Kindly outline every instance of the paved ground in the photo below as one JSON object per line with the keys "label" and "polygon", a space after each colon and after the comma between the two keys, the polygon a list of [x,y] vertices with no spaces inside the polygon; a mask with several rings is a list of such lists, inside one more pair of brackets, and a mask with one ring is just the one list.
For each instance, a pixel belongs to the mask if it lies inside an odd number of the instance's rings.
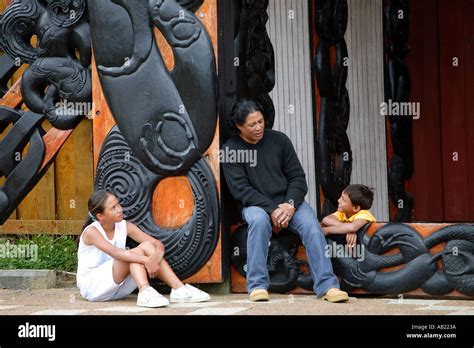
{"label": "paved ground", "polygon": [[333,304],[319,300],[315,296],[305,295],[272,295],[270,302],[256,303],[248,302],[246,294],[215,295],[210,302],[195,304],[173,304],[166,308],[152,309],[136,307],[136,293],[123,300],[104,303],[93,303],[83,300],[76,287],[67,287],[45,290],[0,290],[0,315],[135,315],[345,315],[349,314],[358,315],[474,315],[474,301],[458,300],[394,299],[383,298],[351,297],[349,303]]}

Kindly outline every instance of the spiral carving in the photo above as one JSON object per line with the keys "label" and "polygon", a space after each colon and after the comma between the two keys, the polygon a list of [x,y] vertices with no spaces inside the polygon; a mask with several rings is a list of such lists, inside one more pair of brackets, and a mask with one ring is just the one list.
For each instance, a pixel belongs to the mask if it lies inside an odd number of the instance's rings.
{"label": "spiral carving", "polygon": [[[36,23],[41,14],[40,8],[35,0],[25,0],[15,2],[7,8],[0,18],[0,45],[7,54],[13,58],[19,58],[23,61],[29,64],[36,60],[38,57],[37,49],[33,48],[30,43],[30,39],[36,32]],[[18,37],[24,38],[24,40],[17,40]]]}
{"label": "spiral carving", "polygon": [[66,28],[74,25],[80,20],[83,15],[85,11],[86,6],[85,1],[77,0],[49,0],[47,7],[47,10],[53,24],[59,27]]}
{"label": "spiral carving", "polygon": [[142,230],[163,242],[166,250],[166,258],[177,275],[181,278],[185,278],[193,274],[202,267],[212,254],[217,244],[219,227],[219,212],[217,188],[213,175],[206,161],[202,159],[193,165],[187,175],[192,189],[194,201],[194,208],[191,218],[184,226],[173,229],[165,229],[155,224],[152,212],[152,197],[156,187],[165,176],[154,173],[145,167],[137,158],[116,125],[110,132],[105,141],[101,152],[96,174],[96,189],[107,190],[114,192],[123,207],[124,215],[130,221],[138,225]]}

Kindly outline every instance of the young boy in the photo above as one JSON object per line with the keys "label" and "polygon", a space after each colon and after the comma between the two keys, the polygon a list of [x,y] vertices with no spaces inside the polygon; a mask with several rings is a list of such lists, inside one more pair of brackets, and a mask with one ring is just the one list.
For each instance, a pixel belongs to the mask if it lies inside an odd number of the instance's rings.
{"label": "young boy", "polygon": [[326,217],[322,220],[322,230],[326,236],[335,235],[346,235],[346,241],[348,246],[351,247],[355,246],[357,237],[356,236],[356,232],[368,222],[375,222],[376,220],[369,210],[372,205],[374,195],[373,190],[364,185],[354,184],[346,187],[338,201],[338,211]]}

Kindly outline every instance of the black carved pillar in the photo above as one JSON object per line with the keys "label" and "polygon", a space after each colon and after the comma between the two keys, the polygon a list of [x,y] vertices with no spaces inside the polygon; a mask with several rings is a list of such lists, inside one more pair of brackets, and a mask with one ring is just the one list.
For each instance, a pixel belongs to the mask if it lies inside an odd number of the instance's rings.
{"label": "black carved pillar", "polygon": [[[348,56],[347,48],[344,36],[347,28],[348,18],[347,0],[317,0],[315,6],[314,28],[318,37],[314,65],[318,91],[320,99],[320,111],[318,115],[316,149],[318,172],[318,177],[324,197],[321,218],[337,209],[337,201],[343,190],[350,182],[352,163],[352,152],[346,131],[349,123],[350,107],[349,95],[346,86],[348,66],[347,62]],[[332,52],[335,58],[331,60]]]}
{"label": "black carved pillar", "polygon": [[[410,13],[409,0],[389,0],[386,4],[384,10],[384,25],[385,77],[385,100],[388,105],[407,102],[410,94],[410,80],[408,70],[404,60],[409,53],[408,41],[409,35],[409,17]],[[391,201],[396,209],[396,214],[390,219],[395,222],[405,222],[410,221],[413,207],[413,198],[411,194],[405,191],[405,183],[413,176],[413,159],[412,116],[393,116],[388,115],[393,151],[393,155],[389,163],[388,176],[389,193]]]}
{"label": "black carved pillar", "polygon": [[235,40],[235,50],[236,56],[234,60],[234,64],[236,69],[236,75],[237,99],[244,98],[250,98],[255,100],[262,106],[266,124],[266,128],[272,129],[275,117],[274,105],[269,95],[275,84],[275,58],[272,44],[266,30],[266,24],[268,20],[268,16],[267,9],[269,0],[242,0],[239,2],[238,12],[235,17],[237,29]]}

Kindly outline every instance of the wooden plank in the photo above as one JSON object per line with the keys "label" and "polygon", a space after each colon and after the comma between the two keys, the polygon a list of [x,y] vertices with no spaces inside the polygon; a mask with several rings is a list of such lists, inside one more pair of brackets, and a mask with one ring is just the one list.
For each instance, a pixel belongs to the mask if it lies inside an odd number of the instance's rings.
{"label": "wooden plank", "polygon": [[50,162],[54,157],[59,149],[64,143],[73,131],[74,130],[69,130],[65,131],[59,130],[53,127],[43,136],[43,140],[45,144],[46,151],[44,160],[40,170],[44,169]]}
{"label": "wooden plank", "polygon": [[9,2],[8,0],[0,0],[0,12],[3,12],[7,6],[8,6]]}
{"label": "wooden plank", "polygon": [[111,128],[115,125],[115,121],[113,118],[102,90],[96,66],[94,55],[92,57],[92,95],[93,103],[92,107],[93,123],[93,153],[94,173],[96,172],[97,164],[104,141]]}
{"label": "wooden plank", "polygon": [[[55,220],[56,209],[55,208],[55,195],[54,182],[55,178],[54,167],[50,167],[45,174],[37,184],[29,193],[18,206],[17,210],[18,218],[26,220]],[[52,128],[51,124],[45,120],[42,124],[43,129],[47,131]],[[23,152],[23,156],[28,152],[28,145]]]}
{"label": "wooden plank", "polygon": [[94,189],[93,184],[94,178],[92,152],[92,124],[91,120],[85,118],[80,123],[69,138],[64,144],[58,154],[55,161],[55,179],[56,201],[56,218],[60,220],[79,220],[87,217],[87,202]]}
{"label": "wooden plank", "polygon": [[469,183],[466,189],[469,198],[469,207],[467,215],[467,221],[474,221],[474,200],[471,198],[474,197],[474,87],[474,68],[472,62],[474,62],[474,23],[472,20],[472,16],[474,13],[474,0],[464,0],[464,7],[463,11],[464,15],[464,33],[463,37],[465,52],[465,58],[467,63],[465,66],[465,97],[466,107],[465,105],[466,114],[465,114],[467,125],[465,129],[467,141],[467,158],[469,159],[467,165],[468,181]]}
{"label": "wooden plank", "polygon": [[15,220],[7,220],[3,226],[0,226],[0,234],[6,235],[11,234],[47,234],[70,235],[78,235],[82,232],[83,220]]}
{"label": "wooden plank", "polygon": [[[421,223],[408,224],[417,230],[420,235],[425,238],[441,228],[442,228],[451,224],[446,223],[442,224],[431,223],[421,224]],[[232,292],[239,293],[246,293],[246,279],[236,271],[235,267],[231,266],[231,286]],[[426,293],[420,289],[416,289],[402,295],[409,297],[411,296],[436,297]],[[454,290],[448,294],[441,296],[444,298],[471,298],[466,295],[456,290]],[[375,232],[387,223],[374,223],[369,228],[367,232],[368,236],[373,236]],[[443,251],[446,243],[441,243],[430,249],[430,254],[434,255],[435,254]],[[307,261],[306,253],[304,247],[300,246],[297,255],[297,259]],[[313,293],[300,288],[296,288],[288,293],[295,294],[313,294]],[[389,272],[404,268],[406,265],[400,265],[395,267],[385,268],[379,271],[384,272]],[[353,294],[360,295],[369,294],[368,292],[360,289],[356,289],[350,293]],[[391,255],[400,251],[397,247],[384,254],[385,255]],[[441,263],[438,263],[438,270],[442,268]]]}
{"label": "wooden plank", "polygon": [[12,108],[16,108],[22,103],[21,88],[21,79],[15,82],[15,83],[3,97],[4,98],[0,98],[0,105]]}
{"label": "wooden plank", "polygon": [[[456,222],[467,221],[469,204],[467,172],[467,143],[465,130],[467,126],[466,115],[464,70],[466,65],[471,64],[466,59],[464,49],[463,25],[464,19],[462,4],[464,0],[444,0],[439,2],[440,40],[440,86],[442,125],[442,140],[443,148],[442,153],[443,163],[444,201],[445,221]],[[449,12],[449,16],[443,15]]]}
{"label": "wooden plank", "polygon": [[441,123],[439,89],[439,83],[438,10],[437,0],[410,1],[410,38],[409,45],[411,50],[406,60],[411,82],[410,102],[417,102],[421,103],[421,114],[419,119],[413,121],[413,137],[414,173],[412,179],[407,183],[408,191],[414,195],[414,207],[413,220],[418,221],[443,222],[444,218],[442,163],[442,156],[427,156],[428,153],[441,154],[442,150],[441,133]]}

